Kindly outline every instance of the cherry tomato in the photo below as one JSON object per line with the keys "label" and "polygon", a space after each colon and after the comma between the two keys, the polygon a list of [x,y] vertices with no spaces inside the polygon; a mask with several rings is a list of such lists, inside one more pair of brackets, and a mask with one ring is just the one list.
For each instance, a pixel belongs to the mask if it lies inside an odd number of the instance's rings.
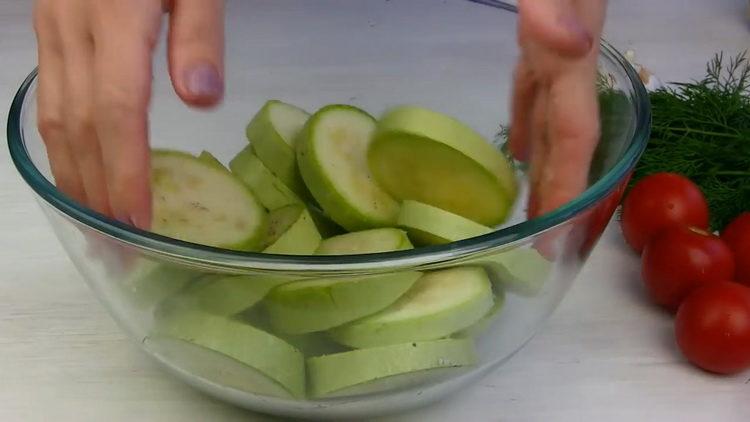
{"label": "cherry tomato", "polygon": [[592,207],[583,217],[584,225],[584,235],[583,242],[579,250],[579,255],[583,260],[589,255],[598,241],[601,235],[611,221],[613,215],[621,201],[628,184],[631,175],[628,175],[615,189],[600,202]]}
{"label": "cherry tomato", "polygon": [[733,252],[735,256],[736,269],[736,273],[735,277],[737,281],[750,286],[750,212],[745,212],[736,217],[723,231],[721,236]]}
{"label": "cherry tomato", "polygon": [[640,180],[629,192],[623,203],[621,225],[626,242],[637,252],[641,253],[648,240],[657,232],[669,226],[676,225],[692,226],[703,229],[707,229],[709,224],[709,208],[704,196],[699,187],[688,179],[680,175],[671,173],[656,173]]}
{"label": "cherry tomato", "polygon": [[682,352],[689,361],[705,370],[722,374],[736,373],[750,367],[750,288],[733,282],[721,281],[700,288],[693,292],[680,307],[675,319],[675,332],[678,345]]}
{"label": "cherry tomato", "polygon": [[683,299],[698,286],[716,281],[733,279],[735,268],[734,258],[730,249],[719,237],[699,229],[682,226],[675,226],[666,229],[653,236],[644,249],[642,257],[642,277],[650,297],[656,303],[672,311],[676,311]]}

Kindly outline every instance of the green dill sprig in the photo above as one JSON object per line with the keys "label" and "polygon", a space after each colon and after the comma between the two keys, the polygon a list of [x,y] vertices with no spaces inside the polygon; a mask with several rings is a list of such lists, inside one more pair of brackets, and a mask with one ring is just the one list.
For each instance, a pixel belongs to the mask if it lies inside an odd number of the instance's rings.
{"label": "green dill sprig", "polygon": [[650,142],[636,169],[631,185],[647,175],[665,171],[679,173],[689,178],[701,188],[707,199],[711,212],[711,228],[719,231],[740,212],[750,210],[750,64],[744,52],[727,60],[721,52],[708,62],[705,77],[701,80],[685,83],[673,83],[650,94],[652,109],[652,132]]}

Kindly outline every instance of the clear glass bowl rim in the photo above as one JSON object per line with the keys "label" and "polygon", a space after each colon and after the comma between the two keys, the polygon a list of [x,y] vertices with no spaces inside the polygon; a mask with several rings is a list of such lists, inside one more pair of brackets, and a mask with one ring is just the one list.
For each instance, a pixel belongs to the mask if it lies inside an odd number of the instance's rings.
{"label": "clear glass bowl rim", "polygon": [[[627,76],[634,94],[636,127],[628,148],[613,168],[575,199],[554,211],[539,217],[497,230],[489,234],[444,245],[417,248],[412,250],[360,255],[332,256],[295,256],[233,251],[181,241],[138,229],[109,218],[80,205],[58,190],[37,168],[30,157],[23,138],[23,109],[27,96],[37,76],[37,67],[27,76],[14,97],[9,113],[7,135],[11,158],[22,177],[38,196],[60,212],[93,230],[152,254],[200,266],[252,270],[266,270],[275,272],[304,271],[340,272],[393,269],[424,266],[467,257],[484,251],[497,249],[535,236],[567,221],[585,211],[611,193],[633,168],[645,149],[650,133],[651,110],[647,92],[637,73],[626,59],[606,41],[601,40],[601,55],[610,62],[618,66]],[[516,7],[496,0],[469,0],[473,2],[516,13]]]}

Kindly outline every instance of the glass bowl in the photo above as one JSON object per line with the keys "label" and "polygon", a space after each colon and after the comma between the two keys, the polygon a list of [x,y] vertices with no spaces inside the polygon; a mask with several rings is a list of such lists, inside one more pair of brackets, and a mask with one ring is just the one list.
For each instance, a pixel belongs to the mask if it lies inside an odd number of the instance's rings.
{"label": "glass bowl", "polygon": [[[16,167],[32,190],[73,263],[120,326],[168,371],[204,392],[240,406],[266,413],[296,417],[367,417],[409,409],[438,400],[479,379],[517,353],[558,306],[611,217],[649,136],[650,111],[646,91],[633,68],[616,50],[603,41],[599,65],[605,81],[600,93],[602,136],[590,174],[590,186],[581,196],[553,212],[533,220],[525,220],[525,173],[519,164],[520,196],[507,223],[491,233],[453,243],[392,252],[339,256],[290,256],[231,251],[189,243],[141,231],[95,213],[61,194],[54,186],[43,143],[35,125],[36,72],[32,72],[20,88],[12,104],[8,125],[9,148]],[[331,102],[356,105],[376,116],[392,105],[411,102],[459,118],[501,148],[504,141],[500,128],[508,121],[512,71],[517,57],[515,8],[502,2],[466,0],[389,2],[323,0],[314,2],[294,0],[283,2],[230,2],[227,6],[227,95],[221,108],[208,112],[186,108],[174,95],[167,75],[164,44],[159,45],[156,55],[151,121],[151,145],[197,153],[207,148],[225,163],[248,143],[243,132],[250,118],[269,99],[282,99],[312,111]],[[305,358],[348,352],[325,332],[288,336],[272,331],[260,305],[245,307],[259,286],[294,282],[388,280],[397,275],[479,267],[492,283],[494,307],[469,326],[435,339],[415,340],[343,361],[330,361],[324,380]],[[233,311],[214,324],[188,318],[182,321],[183,331],[161,330],[160,319],[171,308],[203,309],[201,300],[181,301],[174,299],[197,283],[232,303]],[[429,357],[422,356],[423,342],[453,347],[434,350]],[[377,292],[359,303],[369,307],[379,300]],[[326,396],[320,381],[335,392]],[[316,309],[310,308],[309,320],[317,319]]]}

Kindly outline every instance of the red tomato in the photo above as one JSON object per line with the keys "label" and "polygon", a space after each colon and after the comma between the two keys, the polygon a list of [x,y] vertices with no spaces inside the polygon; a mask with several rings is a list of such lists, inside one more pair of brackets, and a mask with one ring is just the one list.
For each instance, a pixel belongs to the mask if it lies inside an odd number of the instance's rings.
{"label": "red tomato", "polygon": [[721,236],[733,252],[735,256],[736,270],[736,281],[750,285],[750,212],[745,212],[733,220],[723,231]]}
{"label": "red tomato", "polygon": [[736,373],[750,367],[750,288],[733,282],[720,281],[698,289],[686,299],[680,307],[675,320],[675,332],[678,345],[685,357],[695,365],[708,371],[724,374]]}
{"label": "red tomato", "polygon": [[631,175],[629,174],[615,189],[600,202],[592,207],[583,217],[584,235],[583,243],[579,249],[579,256],[584,259],[589,255],[598,241],[602,233],[610,222],[614,213],[622,199],[624,193],[627,187]]}
{"label": "red tomato", "polygon": [[676,311],[683,299],[698,286],[716,281],[733,279],[735,268],[734,258],[730,249],[719,237],[698,229],[680,226],[668,228],[652,237],[644,249],[642,257],[642,277],[649,294],[654,302],[672,311]]}
{"label": "red tomato", "polygon": [[657,232],[669,226],[678,225],[692,226],[703,229],[707,229],[709,224],[709,208],[704,196],[699,187],[683,176],[671,173],[657,173],[644,178],[635,185],[628,194],[623,203],[621,225],[626,242],[637,252],[641,253],[648,240]]}

